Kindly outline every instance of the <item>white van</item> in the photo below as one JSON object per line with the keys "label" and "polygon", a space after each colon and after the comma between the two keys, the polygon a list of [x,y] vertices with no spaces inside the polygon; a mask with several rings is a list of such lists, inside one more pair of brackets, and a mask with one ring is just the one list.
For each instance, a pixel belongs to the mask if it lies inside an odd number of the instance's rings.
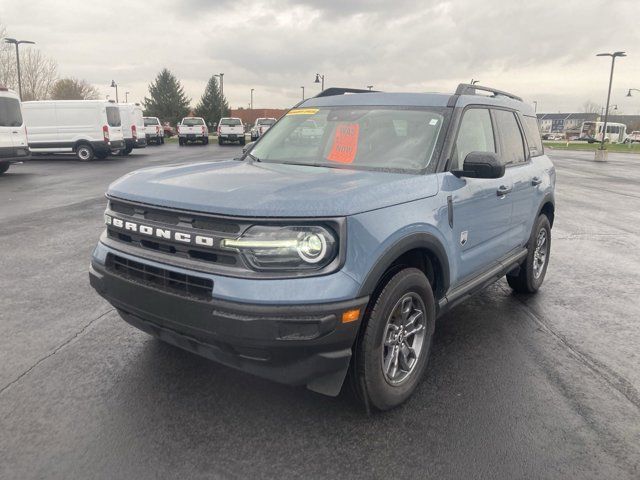
{"label": "white van", "polygon": [[147,144],[155,143],[156,145],[160,144],[164,144],[164,129],[158,117],[143,117],[145,128],[145,135]]}
{"label": "white van", "polygon": [[119,110],[115,103],[102,100],[59,100],[55,101],[37,101],[23,102],[22,107],[29,135],[29,146],[32,153],[75,153],[78,159],[82,161],[89,161],[96,157],[102,159],[106,158],[111,152],[123,148],[123,140]]}
{"label": "white van", "polygon": [[119,153],[127,155],[135,148],[142,148],[146,147],[145,125],[143,118],[143,111],[139,104],[128,103],[118,104],[120,112],[125,147]]}
{"label": "white van", "polygon": [[23,119],[19,97],[15,92],[4,87],[0,87],[0,174],[5,173],[11,164],[21,162],[29,157],[29,150],[25,123]]}

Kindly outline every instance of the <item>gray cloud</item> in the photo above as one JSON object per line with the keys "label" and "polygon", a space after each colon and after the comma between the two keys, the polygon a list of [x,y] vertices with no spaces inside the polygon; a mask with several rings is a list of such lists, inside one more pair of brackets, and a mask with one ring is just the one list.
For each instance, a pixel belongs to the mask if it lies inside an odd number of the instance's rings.
{"label": "gray cloud", "polygon": [[58,61],[61,73],[86,78],[106,92],[113,77],[136,98],[143,98],[148,84],[162,67],[168,67],[181,78],[189,95],[196,103],[210,74],[225,71],[225,92],[233,106],[247,106],[250,88],[255,88],[255,106],[289,106],[300,98],[300,86],[305,84],[308,95],[319,90],[312,82],[316,72],[325,73],[328,85],[363,87],[372,84],[381,89],[409,91],[453,90],[458,82],[477,78],[496,87],[511,90],[531,100],[536,99],[542,110],[579,109],[585,100],[603,101],[608,73],[606,60],[593,56],[600,51],[627,49],[629,57],[619,62],[613,98],[631,114],[640,109],[640,100],[626,99],[623,94],[640,76],[640,34],[633,14],[635,2],[626,0],[602,1],[470,1],[298,0],[252,1],[154,0],[153,4],[115,1],[104,4],[72,0],[54,6],[53,2],[0,0],[0,21],[6,25],[10,33],[38,40],[38,47]]}

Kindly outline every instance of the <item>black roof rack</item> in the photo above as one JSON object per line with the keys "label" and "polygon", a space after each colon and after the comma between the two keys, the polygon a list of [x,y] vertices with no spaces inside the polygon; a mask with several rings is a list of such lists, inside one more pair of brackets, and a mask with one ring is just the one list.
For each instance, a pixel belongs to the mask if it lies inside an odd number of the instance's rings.
{"label": "black roof rack", "polygon": [[492,88],[478,85],[466,84],[462,83],[458,85],[456,90],[455,95],[476,95],[478,90],[492,93],[494,97],[497,96],[505,96],[514,100],[522,102],[522,98],[510,93]]}
{"label": "black roof rack", "polygon": [[324,90],[313,98],[325,97],[330,96],[343,95],[347,93],[373,93],[378,92],[373,90],[336,87],[332,87]]}

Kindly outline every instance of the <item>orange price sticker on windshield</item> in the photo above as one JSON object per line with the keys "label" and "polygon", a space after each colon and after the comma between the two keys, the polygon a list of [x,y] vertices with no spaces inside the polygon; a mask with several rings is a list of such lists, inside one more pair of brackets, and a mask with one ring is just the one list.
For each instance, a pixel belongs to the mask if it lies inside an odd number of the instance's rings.
{"label": "orange price sticker on windshield", "polygon": [[357,151],[359,132],[359,124],[347,124],[343,123],[337,125],[334,136],[333,144],[327,158],[330,161],[341,163],[349,164],[354,161]]}

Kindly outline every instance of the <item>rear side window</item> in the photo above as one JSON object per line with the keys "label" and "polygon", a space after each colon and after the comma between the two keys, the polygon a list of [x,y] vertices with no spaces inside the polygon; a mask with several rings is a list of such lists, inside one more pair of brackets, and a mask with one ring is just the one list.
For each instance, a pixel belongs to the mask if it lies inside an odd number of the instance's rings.
{"label": "rear side window", "polygon": [[502,150],[501,155],[505,165],[524,163],[527,158],[524,148],[524,141],[514,112],[503,110],[494,110],[497,128],[500,134]]}
{"label": "rear side window", "polygon": [[0,98],[0,126],[7,127],[14,127],[21,126],[23,122],[19,101],[15,98]]}
{"label": "rear side window", "polygon": [[530,154],[533,158],[533,156],[538,156],[543,154],[543,146],[539,129],[538,121],[536,117],[524,116],[524,126],[526,131],[526,135],[529,147]]}
{"label": "rear side window", "polygon": [[119,109],[118,107],[107,106],[106,108],[107,122],[110,127],[117,127],[121,126],[121,121]]}
{"label": "rear side window", "polygon": [[496,152],[494,136],[490,114],[488,109],[478,108],[472,108],[465,111],[458,133],[452,158],[452,169],[462,169],[464,160],[469,153],[474,151],[481,152]]}

